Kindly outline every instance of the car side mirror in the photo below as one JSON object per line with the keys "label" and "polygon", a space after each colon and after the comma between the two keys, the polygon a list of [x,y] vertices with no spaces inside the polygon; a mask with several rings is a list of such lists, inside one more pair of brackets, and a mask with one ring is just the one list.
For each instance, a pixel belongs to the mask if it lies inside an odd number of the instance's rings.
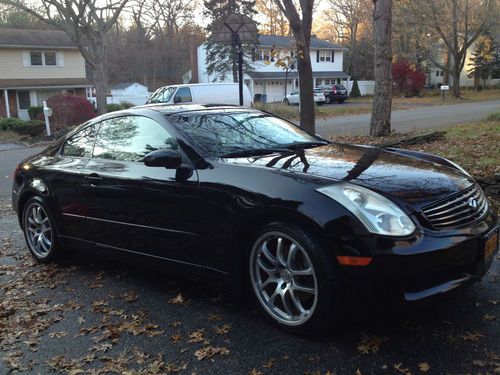
{"label": "car side mirror", "polygon": [[175,96],[174,99],[174,103],[181,103],[182,101],[181,97],[177,96]]}
{"label": "car side mirror", "polygon": [[182,162],[182,156],[178,151],[169,149],[161,149],[148,153],[144,158],[144,165],[151,167],[163,167],[169,169],[177,169],[181,166]]}

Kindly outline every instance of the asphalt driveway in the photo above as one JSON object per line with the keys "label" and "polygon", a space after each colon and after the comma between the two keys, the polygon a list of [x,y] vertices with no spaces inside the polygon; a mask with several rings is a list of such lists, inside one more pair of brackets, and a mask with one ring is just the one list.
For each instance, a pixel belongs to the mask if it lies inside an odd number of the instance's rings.
{"label": "asphalt driveway", "polygon": [[[0,198],[0,375],[19,370],[27,373],[110,374],[157,374],[161,373],[206,374],[432,374],[496,373],[500,371],[500,295],[498,279],[500,256],[496,256],[492,269],[482,282],[423,303],[409,304],[395,302],[349,305],[343,318],[331,329],[314,338],[304,338],[288,335],[267,322],[248,299],[231,296],[223,286],[171,277],[160,270],[119,263],[87,253],[76,253],[58,265],[39,265],[29,256],[15,216],[10,207],[6,182],[2,182]],[[20,159],[17,152],[10,156],[0,151],[2,176],[13,168],[6,160]]]}

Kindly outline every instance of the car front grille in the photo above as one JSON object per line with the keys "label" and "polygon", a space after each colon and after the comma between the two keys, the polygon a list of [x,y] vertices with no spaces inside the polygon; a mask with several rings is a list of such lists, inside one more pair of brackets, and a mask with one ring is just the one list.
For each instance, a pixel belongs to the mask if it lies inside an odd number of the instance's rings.
{"label": "car front grille", "polygon": [[426,207],[422,209],[423,217],[436,229],[443,229],[467,226],[483,217],[487,211],[488,207],[487,199],[481,189],[474,185],[465,190]]}

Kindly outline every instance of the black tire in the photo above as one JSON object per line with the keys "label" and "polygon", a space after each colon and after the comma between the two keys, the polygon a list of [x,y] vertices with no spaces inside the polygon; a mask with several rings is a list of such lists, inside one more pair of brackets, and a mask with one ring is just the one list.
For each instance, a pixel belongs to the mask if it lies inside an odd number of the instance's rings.
{"label": "black tire", "polygon": [[339,105],[340,104],[343,104],[345,101],[343,98],[342,100],[338,100]]}
{"label": "black tire", "polygon": [[[259,307],[266,317],[283,330],[300,335],[310,335],[329,328],[334,322],[340,311],[336,266],[331,250],[312,232],[293,223],[277,222],[272,222],[256,233],[250,246],[247,265],[250,287]],[[279,238],[282,238],[282,260],[284,260],[284,250],[287,246],[288,240],[292,239],[298,245],[295,250],[295,262],[293,268],[297,268],[287,276],[285,269],[280,271],[277,265],[274,274],[278,276],[281,281],[273,281],[269,282],[260,276],[264,275],[274,279],[260,265],[268,260],[262,249],[271,249],[274,236],[276,236],[276,261],[281,260],[277,252]],[[306,264],[306,258],[313,266],[300,271],[297,261],[298,254],[305,259],[302,265]],[[311,285],[306,278],[314,282],[314,295],[295,289]],[[294,272],[307,272],[308,269],[312,269],[312,275],[298,276]],[[301,312],[297,306],[309,312],[302,317]],[[290,245],[286,258],[289,263],[291,248]],[[270,302],[273,295],[277,295],[273,301],[278,299],[278,303]],[[293,320],[293,312],[296,312],[297,320]],[[274,311],[272,304],[278,305]],[[301,300],[299,304],[295,304],[297,299]],[[291,319],[282,317],[288,315]],[[289,312],[287,315],[284,310]],[[301,251],[303,250],[307,257]],[[279,307],[280,303],[283,308]]]}
{"label": "black tire", "polygon": [[[49,207],[45,201],[39,196],[33,196],[25,203],[22,214],[22,228],[28,248],[35,259],[42,263],[49,263],[57,260],[60,256],[62,251],[58,239],[53,216]],[[35,221],[34,216],[40,217]],[[35,213],[38,212],[36,216]]]}
{"label": "black tire", "polygon": [[289,100],[285,98],[283,101],[284,104],[286,105],[290,105]]}
{"label": "black tire", "polygon": [[331,98],[328,96],[327,95],[325,103],[327,104],[331,104],[332,102]]}

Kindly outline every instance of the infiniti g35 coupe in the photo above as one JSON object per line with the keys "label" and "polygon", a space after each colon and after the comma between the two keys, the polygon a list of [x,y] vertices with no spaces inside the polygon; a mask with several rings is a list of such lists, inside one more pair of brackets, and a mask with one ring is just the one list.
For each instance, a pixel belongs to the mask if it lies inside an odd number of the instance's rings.
{"label": "infiniti g35 coupe", "polygon": [[397,149],[333,143],[308,133],[288,122],[265,112],[240,107],[187,105],[147,105],[98,117],[82,125],[39,154],[22,161],[14,172],[13,202],[30,251],[40,262],[51,262],[74,245],[117,256],[125,255],[167,266],[174,272],[220,276],[228,284],[247,283],[264,314],[281,327],[297,333],[310,332],[322,328],[333,320],[333,313],[346,294],[352,294],[357,285],[363,289],[380,284],[407,300],[417,300],[441,293],[484,276],[498,248],[498,227],[495,215],[479,185],[460,167],[447,159],[423,153]]}

